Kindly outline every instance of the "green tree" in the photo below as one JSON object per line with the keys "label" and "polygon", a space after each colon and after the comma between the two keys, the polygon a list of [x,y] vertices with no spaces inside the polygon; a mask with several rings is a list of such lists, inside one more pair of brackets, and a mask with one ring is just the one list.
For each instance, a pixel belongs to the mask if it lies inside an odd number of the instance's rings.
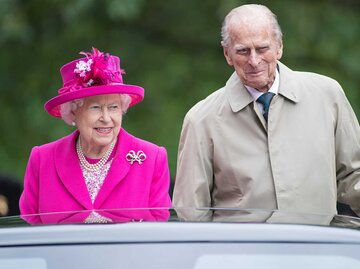
{"label": "green tree", "polygon": [[[122,66],[126,71],[125,82],[143,86],[147,92],[143,103],[129,110],[123,124],[126,129],[135,135],[165,146],[168,151],[171,173],[175,177],[177,147],[183,118],[189,108],[225,83],[232,71],[226,64],[220,45],[220,29],[223,18],[230,9],[250,1],[220,0],[195,1],[157,0],[76,0],[0,0],[0,80],[1,84],[0,119],[3,128],[0,137],[0,172],[14,175],[21,181],[29,153],[33,146],[49,142],[67,134],[73,130],[61,121],[46,114],[43,108],[44,102],[55,95],[62,84],[58,69],[65,63],[79,57],[78,52],[91,50],[93,46],[121,57]],[[360,18],[358,1],[318,1],[272,0],[257,2],[268,6],[277,15],[284,33],[284,55],[282,61],[293,69],[312,71],[333,77],[341,83],[356,112],[360,116],[360,63],[359,37]]]}

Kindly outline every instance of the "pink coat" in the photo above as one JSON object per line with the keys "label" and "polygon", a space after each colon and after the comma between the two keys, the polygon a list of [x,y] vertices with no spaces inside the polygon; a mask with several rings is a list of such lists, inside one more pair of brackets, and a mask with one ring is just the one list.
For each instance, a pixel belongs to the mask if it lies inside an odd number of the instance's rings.
{"label": "pink coat", "polygon": [[[117,217],[118,221],[135,220],[156,220],[165,221],[170,217],[167,208],[171,207],[171,202],[168,192],[170,180],[166,149],[140,139],[129,134],[121,128],[117,149],[109,172],[93,204],[92,203],[84,180],[75,149],[75,143],[78,136],[78,131],[51,143],[34,147],[31,153],[25,173],[24,188],[19,204],[22,215],[52,212],[58,212],[88,210],[88,213],[68,213],[61,215],[46,214],[40,217],[24,218],[31,223],[53,223],[83,221],[92,210],[107,210],[104,214],[113,219]],[[125,157],[131,150],[137,152],[141,150],[146,154],[146,160],[141,164],[135,161],[132,165]],[[120,209],[123,208],[157,208],[157,210],[143,210],[111,211],[107,209]]]}

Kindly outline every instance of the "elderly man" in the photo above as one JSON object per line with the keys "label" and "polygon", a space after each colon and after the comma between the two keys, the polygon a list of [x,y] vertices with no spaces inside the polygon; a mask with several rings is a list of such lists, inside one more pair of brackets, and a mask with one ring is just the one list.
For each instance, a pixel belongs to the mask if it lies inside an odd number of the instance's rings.
{"label": "elderly man", "polygon": [[[196,207],[201,208],[216,207],[277,209],[283,211],[335,214],[337,201],[350,205],[355,212],[360,213],[360,128],[355,115],[341,87],[335,80],[318,74],[293,71],[279,61],[283,53],[282,33],[276,17],[267,7],[260,5],[245,5],[234,9],[226,16],[222,29],[222,46],[227,63],[236,70],[224,87],[216,91],[193,107],[185,117],[179,145],[178,164],[173,200],[174,207]],[[210,211],[195,212],[178,209],[177,214],[184,219],[222,219],[226,213],[218,211],[214,214]]]}

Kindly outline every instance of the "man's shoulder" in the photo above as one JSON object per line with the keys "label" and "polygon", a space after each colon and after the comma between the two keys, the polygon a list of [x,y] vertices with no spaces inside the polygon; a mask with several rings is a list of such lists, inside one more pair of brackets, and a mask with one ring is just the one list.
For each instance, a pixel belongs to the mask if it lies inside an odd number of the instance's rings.
{"label": "man's shoulder", "polygon": [[202,100],[195,104],[190,110],[191,111],[202,110],[206,110],[206,111],[214,109],[221,104],[221,102],[225,100],[225,89],[223,88],[221,88],[213,92]]}
{"label": "man's shoulder", "polygon": [[299,71],[294,71],[295,74],[302,77],[302,79],[306,80],[312,83],[317,83],[333,85],[336,86],[340,84],[334,79],[328,76],[313,72]]}
{"label": "man's shoulder", "polygon": [[214,115],[224,103],[226,100],[225,88],[223,87],[215,91],[202,100],[195,104],[187,113],[185,117],[188,120],[197,121],[197,122],[201,120],[210,116]]}
{"label": "man's shoulder", "polygon": [[332,78],[318,73],[310,72],[305,72],[297,71],[296,73],[301,76],[301,80],[304,86],[302,89],[307,90],[312,97],[319,96],[323,100],[329,99],[332,103],[337,100],[343,99],[345,94],[340,84],[336,80]]}
{"label": "man's shoulder", "polygon": [[314,98],[318,93],[321,96],[332,96],[333,98],[337,98],[344,94],[341,85],[334,79],[328,76],[321,74],[313,72],[296,70],[296,71],[292,70],[285,66],[286,65],[280,64],[280,83],[281,87],[286,88],[293,88],[297,89],[303,93],[307,92]]}
{"label": "man's shoulder", "polygon": [[279,64],[282,72],[280,73],[285,73],[286,78],[287,77],[292,77],[292,79],[296,79],[305,83],[310,83],[318,85],[328,85],[338,87],[339,83],[334,79],[328,76],[314,72],[298,70],[293,70],[289,68],[283,64]]}

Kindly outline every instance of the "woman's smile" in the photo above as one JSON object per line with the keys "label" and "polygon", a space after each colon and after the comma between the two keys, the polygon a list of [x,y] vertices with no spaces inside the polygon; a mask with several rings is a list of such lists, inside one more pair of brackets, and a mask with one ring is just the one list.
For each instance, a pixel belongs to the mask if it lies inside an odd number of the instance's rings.
{"label": "woman's smile", "polygon": [[102,134],[106,134],[104,135],[109,134],[113,131],[113,128],[111,127],[105,127],[107,128],[103,127],[95,127],[97,128],[93,128],[95,129],[97,133]]}

